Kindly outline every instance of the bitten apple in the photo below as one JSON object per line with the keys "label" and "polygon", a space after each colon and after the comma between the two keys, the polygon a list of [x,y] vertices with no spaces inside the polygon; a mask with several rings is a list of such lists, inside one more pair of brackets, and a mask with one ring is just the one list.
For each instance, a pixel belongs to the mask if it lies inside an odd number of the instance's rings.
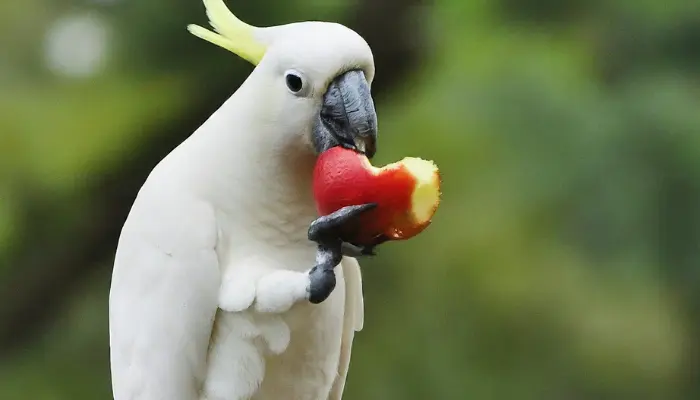
{"label": "bitten apple", "polygon": [[376,203],[377,207],[362,214],[354,222],[342,226],[342,240],[358,245],[370,245],[377,236],[384,235],[390,240],[405,240],[417,235],[429,225],[440,201],[440,189],[441,181],[438,168],[433,162],[413,157],[407,157],[399,161],[380,168],[373,167],[365,155],[337,146],[321,154],[316,162],[313,179],[313,191],[317,210],[320,215],[327,215],[347,206]]}

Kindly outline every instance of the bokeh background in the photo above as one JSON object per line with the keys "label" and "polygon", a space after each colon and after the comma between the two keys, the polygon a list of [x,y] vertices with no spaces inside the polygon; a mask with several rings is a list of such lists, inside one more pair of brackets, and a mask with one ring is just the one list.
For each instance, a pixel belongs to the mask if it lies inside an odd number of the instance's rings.
{"label": "bokeh background", "polygon": [[[345,399],[492,399],[516,400],[663,399],[700,399],[700,2],[685,0],[434,0],[227,0],[228,5],[245,21],[259,26],[313,19],[340,21],[362,33],[374,50],[378,70],[374,87],[380,123],[379,165],[410,155],[436,160],[444,176],[444,199],[431,227],[411,242],[386,244],[376,259],[364,263],[366,324],[356,339]],[[25,0],[0,3],[0,400],[111,399],[108,357],[107,300],[113,255],[120,229],[136,192],[153,166],[201,123],[235,90],[252,68],[242,60],[186,33],[186,23],[207,23],[199,0]]]}

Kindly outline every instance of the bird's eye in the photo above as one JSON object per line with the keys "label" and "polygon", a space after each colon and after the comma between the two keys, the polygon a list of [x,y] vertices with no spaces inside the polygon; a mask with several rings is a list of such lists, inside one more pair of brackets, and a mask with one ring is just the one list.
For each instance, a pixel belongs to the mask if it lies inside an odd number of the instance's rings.
{"label": "bird's eye", "polygon": [[304,85],[302,78],[298,74],[289,72],[291,73],[287,73],[285,78],[288,89],[293,93],[298,93],[302,91]]}

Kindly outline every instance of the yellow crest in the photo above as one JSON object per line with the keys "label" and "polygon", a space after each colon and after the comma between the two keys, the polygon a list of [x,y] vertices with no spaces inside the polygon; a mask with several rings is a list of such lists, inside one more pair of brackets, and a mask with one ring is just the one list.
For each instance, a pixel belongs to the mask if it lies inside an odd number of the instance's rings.
{"label": "yellow crest", "polygon": [[265,54],[266,46],[255,38],[254,33],[256,27],[246,24],[236,17],[228,8],[222,0],[203,0],[210,25],[214,28],[216,33],[197,25],[188,25],[187,30],[194,35],[200,38],[232,52],[256,66]]}

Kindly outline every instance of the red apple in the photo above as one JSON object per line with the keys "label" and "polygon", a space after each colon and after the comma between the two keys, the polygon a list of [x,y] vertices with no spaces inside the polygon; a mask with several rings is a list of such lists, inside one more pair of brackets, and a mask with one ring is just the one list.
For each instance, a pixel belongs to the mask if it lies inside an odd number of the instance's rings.
{"label": "red apple", "polygon": [[320,155],[315,166],[313,180],[313,191],[318,214],[327,215],[346,206],[377,203],[377,207],[360,215],[356,222],[343,226],[343,240],[359,245],[369,245],[377,235],[385,235],[391,240],[403,240],[408,239],[422,232],[430,223],[440,201],[440,187],[441,181],[438,168],[433,162],[413,157],[407,157],[399,161],[380,168],[373,167],[365,155],[340,147],[334,147]]}

